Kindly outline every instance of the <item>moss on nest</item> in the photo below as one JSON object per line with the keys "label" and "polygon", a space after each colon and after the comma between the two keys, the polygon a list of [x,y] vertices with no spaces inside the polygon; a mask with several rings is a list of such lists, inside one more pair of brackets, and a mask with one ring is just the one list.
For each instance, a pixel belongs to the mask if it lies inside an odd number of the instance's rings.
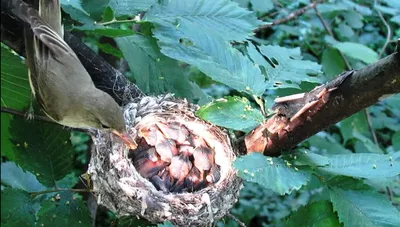
{"label": "moss on nest", "polygon": [[172,121],[184,123],[190,129],[196,129],[196,133],[204,137],[209,137],[215,150],[215,161],[221,168],[221,177],[219,181],[195,192],[171,193],[166,193],[157,190],[153,184],[139,174],[128,157],[129,149],[119,138],[110,133],[101,132],[93,138],[94,144],[88,171],[93,182],[93,189],[100,205],[104,205],[118,216],[130,215],[144,218],[154,223],[169,221],[178,226],[203,226],[208,225],[225,216],[236,202],[238,197],[239,191],[242,186],[241,181],[232,167],[232,162],[236,157],[226,133],[221,129],[195,117],[194,112],[198,107],[183,100],[174,98],[170,95],[155,97],[144,97],[126,106],[124,114],[131,134],[134,138],[139,138],[137,131],[142,127],[156,121]]}

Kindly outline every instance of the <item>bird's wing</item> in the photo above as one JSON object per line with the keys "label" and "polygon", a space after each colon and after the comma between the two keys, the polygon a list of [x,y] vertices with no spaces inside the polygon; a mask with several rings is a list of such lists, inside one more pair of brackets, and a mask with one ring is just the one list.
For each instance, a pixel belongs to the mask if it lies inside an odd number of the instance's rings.
{"label": "bird's wing", "polygon": [[[91,89],[94,85],[89,75],[74,52],[62,38],[63,35],[61,21],[61,13],[59,0],[39,0],[39,12],[21,0],[2,0],[2,7],[7,5],[15,15],[30,25],[25,27],[26,56],[30,71],[29,76],[31,86],[36,98],[46,113],[50,117],[57,121],[61,120],[66,110],[73,101],[71,98],[75,94],[69,94],[73,91],[79,92],[77,86],[80,84],[84,84]],[[55,105],[59,108],[51,107]]]}

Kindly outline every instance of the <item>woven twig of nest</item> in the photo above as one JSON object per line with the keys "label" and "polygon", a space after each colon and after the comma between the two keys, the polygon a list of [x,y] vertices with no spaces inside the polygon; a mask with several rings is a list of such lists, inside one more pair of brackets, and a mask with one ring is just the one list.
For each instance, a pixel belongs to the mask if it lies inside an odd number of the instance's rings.
{"label": "woven twig of nest", "polygon": [[[206,226],[225,216],[236,202],[242,184],[231,165],[235,155],[228,136],[223,130],[194,116],[194,112],[198,107],[189,103],[185,100],[177,99],[170,95],[155,97],[144,97],[129,104],[125,108],[124,115],[131,135],[138,145],[137,149],[132,150],[118,137],[111,133],[100,132],[93,138],[94,144],[88,171],[93,182],[93,188],[99,204],[105,206],[119,216],[131,215],[144,218],[154,223],[169,221],[178,226]],[[158,130],[158,135],[153,142],[150,132],[150,128]],[[172,146],[172,155],[159,144],[166,142],[168,146]],[[173,135],[177,128],[180,134]]]}

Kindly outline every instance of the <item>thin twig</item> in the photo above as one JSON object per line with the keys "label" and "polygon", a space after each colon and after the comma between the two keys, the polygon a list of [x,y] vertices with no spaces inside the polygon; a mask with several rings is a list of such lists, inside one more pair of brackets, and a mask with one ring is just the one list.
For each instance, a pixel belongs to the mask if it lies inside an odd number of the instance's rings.
{"label": "thin twig", "polygon": [[[1,112],[23,117],[25,118],[27,114],[21,111],[6,107],[1,106]],[[55,121],[51,120],[51,119],[44,116],[37,115],[33,115],[33,118],[38,120],[41,121],[51,123],[56,123]]]}
{"label": "thin twig", "polygon": [[117,20],[114,18],[113,20],[105,22],[98,22],[95,24],[102,25],[108,25],[116,23],[121,23],[134,22],[138,22],[138,20],[137,19],[121,20]]}
{"label": "thin twig", "polygon": [[[318,9],[315,7],[313,8],[317,16],[325,29],[332,38],[336,38],[335,37],[332,31],[329,26],[324,20]],[[351,69],[351,66],[344,54],[339,50],[341,57],[344,61],[346,66],[346,69],[349,70]]]}
{"label": "thin twig", "polygon": [[318,4],[323,2],[325,0],[318,0],[314,2],[313,2],[306,6],[295,11],[291,13],[286,17],[279,19],[276,20],[271,23],[263,25],[254,30],[255,33],[259,32],[266,29],[274,26],[280,24],[284,23],[293,19],[303,14],[308,10],[312,8],[315,8]]}
{"label": "thin twig", "polygon": [[[366,118],[369,130],[371,132],[371,136],[375,144],[378,146],[378,142],[376,134],[374,129],[372,125],[372,123],[369,112],[367,108],[365,108],[364,111]],[[316,11],[317,16],[321,22],[325,29],[332,38],[336,38],[335,37],[332,31],[329,26],[324,20],[322,16],[316,7],[314,7],[315,13]],[[341,56],[341,57],[345,63],[347,70],[349,70],[352,68],[348,60],[343,53],[339,50],[338,50]]]}
{"label": "thin twig", "polygon": [[378,146],[379,146],[376,134],[374,129],[373,128],[371,119],[370,114],[368,108],[365,108],[364,112],[365,112],[367,122],[369,130],[371,133],[372,138],[374,143]]}
{"label": "thin twig", "polygon": [[[1,108],[1,112],[4,113],[6,113],[21,117],[26,118],[26,114],[25,112],[14,109],[7,107],[2,106]],[[61,125],[47,117],[38,115],[33,115],[33,119],[35,119],[44,122]],[[72,130],[77,131],[88,133],[88,130],[77,128],[73,128],[65,127]]]}
{"label": "thin twig", "polygon": [[31,197],[35,198],[37,196],[43,194],[51,193],[56,192],[63,191],[80,192],[93,192],[93,190],[89,189],[77,189],[61,188],[57,188],[59,189],[54,189],[41,191],[37,192],[32,192],[30,193]]}
{"label": "thin twig", "polygon": [[242,227],[246,227],[247,226],[233,215],[229,213],[225,215],[230,218],[234,221],[240,226]]}
{"label": "thin twig", "polygon": [[393,194],[391,190],[388,186],[386,186],[386,190],[390,201],[394,200],[391,198],[393,198]]}
{"label": "thin twig", "polygon": [[378,4],[378,0],[375,0],[374,3],[374,7],[376,11],[377,11],[380,18],[386,27],[387,29],[387,34],[386,41],[379,54],[379,58],[381,58],[391,40],[392,32],[392,30],[390,26],[387,22],[383,16],[381,12],[376,6]]}

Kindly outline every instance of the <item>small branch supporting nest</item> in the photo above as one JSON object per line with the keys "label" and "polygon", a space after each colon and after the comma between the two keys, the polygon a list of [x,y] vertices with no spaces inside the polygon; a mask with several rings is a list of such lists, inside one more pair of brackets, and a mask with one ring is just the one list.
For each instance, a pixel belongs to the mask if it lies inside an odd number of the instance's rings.
{"label": "small branch supporting nest", "polygon": [[240,226],[242,227],[246,227],[246,225],[233,215],[229,213],[226,215],[226,216],[230,218],[234,221]]}
{"label": "small branch supporting nest", "polygon": [[[2,106],[1,109],[1,113],[5,113],[21,117],[26,118],[26,113],[18,110]],[[47,117],[38,115],[33,115],[33,120],[35,120],[35,119],[39,121],[55,124],[59,125],[58,123],[54,121]],[[89,130],[82,129],[78,128],[70,128],[71,130],[78,131],[82,132],[89,133]],[[66,128],[68,128],[67,126]]]}

